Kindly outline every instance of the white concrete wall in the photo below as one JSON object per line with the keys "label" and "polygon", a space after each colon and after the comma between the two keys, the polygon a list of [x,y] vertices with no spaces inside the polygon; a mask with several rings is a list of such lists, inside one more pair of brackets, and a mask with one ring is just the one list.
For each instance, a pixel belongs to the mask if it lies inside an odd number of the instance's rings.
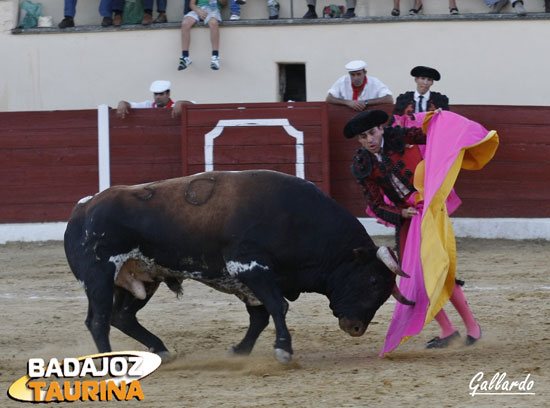
{"label": "white concrete wall", "polygon": [[[210,42],[207,28],[195,28],[192,32],[191,54],[194,62],[186,71],[177,71],[180,49],[180,30],[175,26],[166,29],[124,30],[113,29],[94,32],[12,35],[11,30],[16,24],[17,0],[0,0],[0,46],[2,81],[0,87],[0,111],[75,109],[95,108],[100,104],[115,106],[120,99],[133,100],[150,99],[148,88],[152,80],[161,78],[173,81],[172,94],[175,99],[192,99],[200,103],[251,102],[278,102],[278,62],[298,62],[306,64],[308,101],[324,100],[327,91],[336,78],[345,73],[343,66],[348,60],[361,58],[367,60],[369,74],[381,78],[396,94],[413,89],[413,79],[408,75],[411,67],[421,64],[437,67],[444,78],[432,88],[448,95],[454,104],[548,105],[550,92],[548,69],[550,65],[550,18],[527,18],[443,21],[374,21],[351,24],[286,24],[254,26],[228,24],[221,29],[221,70],[216,72],[209,69]],[[98,24],[100,19],[97,13],[98,0],[80,0],[77,10],[76,24]],[[391,5],[389,0],[358,1],[358,15],[377,13],[387,15]],[[56,24],[61,19],[63,0],[43,0],[44,15],[52,15]],[[263,0],[249,0],[243,8],[243,18],[262,13],[267,14]],[[480,12],[484,10],[483,0],[459,0],[460,10]],[[168,13],[171,21],[179,21],[184,2],[170,0]],[[446,2],[439,0],[424,0],[426,11],[446,12]],[[543,0],[526,0],[527,10],[543,10]],[[300,17],[305,11],[305,0],[293,4]],[[288,16],[288,3],[283,2],[281,17]],[[319,1],[318,13],[324,3]]]}
{"label": "white concrete wall", "polygon": [[[484,219],[462,218],[452,218],[453,229],[456,237],[461,238],[506,239],[522,240],[537,239],[550,241],[550,218],[526,219],[502,218]],[[20,241],[29,242],[55,240],[63,240],[67,223],[62,222],[46,223],[0,224],[0,245],[9,242]],[[393,227],[387,227],[378,223],[372,218],[359,218],[359,220],[371,236],[389,236],[394,235],[395,231]]]}

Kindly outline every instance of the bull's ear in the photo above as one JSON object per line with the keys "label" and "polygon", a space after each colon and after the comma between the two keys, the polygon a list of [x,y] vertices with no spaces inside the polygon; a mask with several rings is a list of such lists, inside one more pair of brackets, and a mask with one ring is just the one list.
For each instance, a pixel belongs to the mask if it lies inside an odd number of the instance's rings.
{"label": "bull's ear", "polygon": [[371,248],[364,247],[360,247],[353,250],[355,258],[360,262],[363,263],[367,263],[371,261],[376,258],[376,254],[378,249],[377,247]]}

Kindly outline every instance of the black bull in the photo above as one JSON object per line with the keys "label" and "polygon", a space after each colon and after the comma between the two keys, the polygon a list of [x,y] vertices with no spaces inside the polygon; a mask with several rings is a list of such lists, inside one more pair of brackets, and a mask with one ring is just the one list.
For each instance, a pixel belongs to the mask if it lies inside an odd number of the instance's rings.
{"label": "black bull", "polygon": [[284,298],[293,301],[303,292],[314,292],[326,295],[342,329],[354,337],[362,335],[379,307],[393,294],[402,302],[407,303],[397,290],[394,273],[402,273],[386,247],[378,248],[355,217],[311,183],[298,178],[270,171],[246,171],[242,172],[214,172],[134,186],[115,186],[76,204],[69,220],[64,240],[67,259],[75,277],[83,283],[89,303],[86,323],[100,352],[111,351],[109,332],[111,324],[162,356],[168,355],[167,349],[161,340],[137,322],[136,314],[149,300],[163,281],[175,292],[180,293],[183,279],[194,279],[223,292],[235,294],[245,303],[251,320],[244,339],[230,350],[237,354],[249,354],[272,316],[276,330],[275,353],[278,361],[289,362],[292,356],[291,337],[284,320],[289,305]]}

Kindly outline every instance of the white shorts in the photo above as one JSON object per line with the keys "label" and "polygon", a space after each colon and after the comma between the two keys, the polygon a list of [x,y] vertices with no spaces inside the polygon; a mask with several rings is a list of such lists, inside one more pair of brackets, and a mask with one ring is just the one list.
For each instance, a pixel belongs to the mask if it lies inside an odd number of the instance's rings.
{"label": "white shorts", "polygon": [[[199,8],[207,13],[207,15],[204,21],[204,24],[208,24],[209,20],[213,18],[221,22],[222,20],[221,14],[219,9],[216,7],[204,6],[199,7]],[[197,12],[193,10],[189,12],[183,17],[190,17],[194,19],[198,22],[201,21],[200,17]]]}

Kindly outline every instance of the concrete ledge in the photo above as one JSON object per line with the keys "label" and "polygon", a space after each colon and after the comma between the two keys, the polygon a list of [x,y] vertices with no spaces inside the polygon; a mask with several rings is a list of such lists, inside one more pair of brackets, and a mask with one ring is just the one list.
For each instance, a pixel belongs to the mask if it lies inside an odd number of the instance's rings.
{"label": "concrete ledge", "polygon": [[[475,13],[454,15],[444,14],[423,15],[415,16],[406,15],[398,17],[386,16],[360,17],[349,19],[340,18],[328,19],[321,18],[315,19],[291,18],[283,18],[275,20],[263,19],[244,19],[236,21],[223,20],[220,25],[224,27],[253,26],[275,26],[298,25],[314,25],[327,24],[334,25],[349,24],[418,22],[441,21],[455,22],[460,21],[493,21],[497,20],[508,21],[541,20],[550,20],[550,13],[529,13],[525,16],[519,16],[514,13],[500,14]],[[152,24],[146,27],[140,24],[104,27],[97,25],[85,25],[64,29],[60,29],[56,27],[48,28],[15,28],[11,30],[12,34],[49,34],[72,33],[105,32],[135,31],[148,30],[181,29],[181,22],[171,22],[162,24]],[[207,28],[203,24],[196,27]]]}
{"label": "concrete ledge", "polygon": [[[517,240],[540,239],[550,241],[550,218],[535,218],[531,219],[521,218],[451,218],[456,237],[463,237],[493,239],[512,239]],[[36,223],[0,224],[0,244],[14,241],[29,242],[53,240],[63,240],[67,222],[55,222],[53,223]],[[394,229],[380,224],[372,218],[358,218],[371,236],[394,235]]]}
{"label": "concrete ledge", "polygon": [[64,234],[67,224],[66,222],[53,222],[51,223],[24,223],[0,224],[0,244],[4,244],[11,241],[18,241],[29,242],[55,240],[63,240]]}

